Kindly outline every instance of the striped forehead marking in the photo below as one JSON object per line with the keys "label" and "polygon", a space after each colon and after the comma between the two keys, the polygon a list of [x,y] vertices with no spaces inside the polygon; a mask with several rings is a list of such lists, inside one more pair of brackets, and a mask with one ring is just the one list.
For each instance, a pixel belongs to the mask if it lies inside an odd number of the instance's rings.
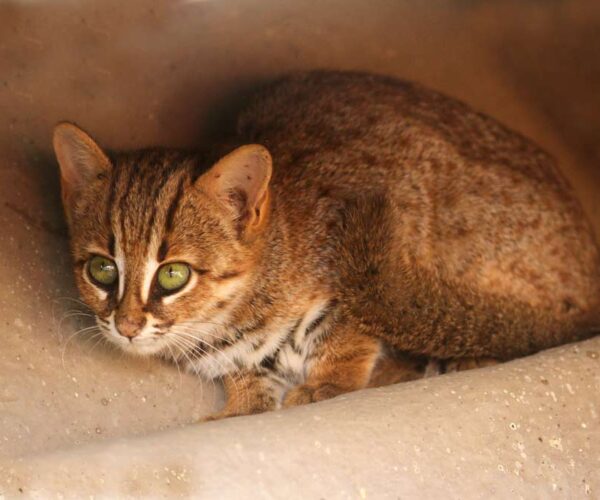
{"label": "striped forehead marking", "polygon": [[[168,235],[172,231],[175,215],[184,192],[185,185],[190,179],[189,169],[174,162],[169,165],[163,157],[143,158],[138,162],[129,162],[122,165],[115,173],[108,199],[114,205],[108,208],[110,215],[109,219],[113,232],[108,244],[119,270],[118,301],[122,300],[127,288],[126,282],[128,278],[139,284],[133,292],[138,294],[144,304],[148,303],[155,274],[168,249]],[[142,274],[133,277],[132,272]]]}
{"label": "striped forehead marking", "polygon": [[116,183],[115,189],[118,193],[107,198],[115,200],[111,216],[113,228],[120,232],[122,249],[127,255],[130,248],[139,249],[140,244],[149,245],[154,238],[156,232],[169,232],[172,228],[173,220],[183,194],[185,185],[190,178],[188,168],[181,168],[179,172],[173,167],[150,162],[142,165],[125,165],[121,168],[122,172],[114,174],[122,179]]}

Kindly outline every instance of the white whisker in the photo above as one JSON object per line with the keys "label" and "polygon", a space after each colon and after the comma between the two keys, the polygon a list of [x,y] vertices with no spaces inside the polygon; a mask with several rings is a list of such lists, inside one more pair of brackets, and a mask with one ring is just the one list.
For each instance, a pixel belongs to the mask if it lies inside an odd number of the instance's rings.
{"label": "white whisker", "polygon": [[234,339],[228,338],[218,335],[213,332],[205,330],[200,330],[196,328],[188,326],[184,323],[178,325],[176,325],[176,328],[183,329],[191,333],[194,333],[202,335],[207,335],[212,337],[216,339],[227,343],[231,346],[234,342]]}
{"label": "white whisker", "polygon": [[[193,370],[197,377],[202,378],[206,381],[206,377],[202,377],[197,369],[194,365],[193,359],[190,358],[186,352],[189,348],[189,344],[185,342],[185,339],[177,336],[173,338],[174,345],[175,344],[181,353],[185,356],[189,363],[190,368]],[[211,377],[210,380],[213,386],[213,391],[216,392],[217,388],[214,377]],[[193,346],[201,351],[203,351],[198,345]],[[193,350],[190,354],[194,357]],[[237,385],[236,388],[237,391]]]}
{"label": "white whisker", "polygon": [[56,322],[56,307],[60,304],[60,300],[73,302],[77,305],[85,308],[85,312],[89,311],[93,315],[94,311],[86,304],[82,301],[78,299],[70,297],[59,297],[55,299],[54,298],[52,308],[52,313],[53,321]]}
{"label": "white whisker", "polygon": [[[178,335],[179,335],[178,340],[192,350],[192,354],[194,355],[196,350],[198,350],[206,356],[211,356],[223,371],[225,375],[231,379],[234,385],[236,392],[240,393],[236,377],[238,375],[244,388],[246,384],[246,378],[243,372],[225,352],[221,350],[192,334],[184,331],[177,331],[176,328],[172,330]],[[233,368],[234,375],[228,374],[228,371],[220,361],[218,356],[212,355],[198,345],[198,342],[204,344],[213,349],[225,359]],[[247,391],[244,391],[247,401],[247,405],[249,403]]]}
{"label": "white whisker", "polygon": [[66,351],[69,343],[75,336],[91,331],[96,330],[101,333],[101,328],[97,325],[93,325],[88,327],[78,330],[69,336],[63,347],[61,355],[61,360],[62,366],[66,373],[65,358]]}
{"label": "white whisker", "polygon": [[[197,378],[205,378],[200,376],[197,369],[194,367],[193,362],[189,357],[184,346],[180,345],[177,337],[171,337],[174,346],[188,361],[191,368],[194,372]],[[211,377],[211,381],[215,390],[217,390],[213,379]],[[200,385],[201,389],[201,397],[203,397],[203,387],[204,386]],[[170,349],[168,343],[167,345]]]}
{"label": "white whisker", "polygon": [[76,303],[85,307],[86,309],[91,310],[91,309],[86,303],[79,299],[72,297],[65,296],[61,296],[54,299],[53,302],[58,302],[62,300],[75,302]]}
{"label": "white whisker", "polygon": [[90,340],[94,339],[94,338],[98,337],[97,339],[87,354],[91,354],[95,349],[95,348],[103,342],[106,342],[106,338],[103,332],[101,331],[100,331],[94,334],[95,335],[90,336]]}
{"label": "white whisker", "polygon": [[166,346],[170,353],[172,358],[176,365],[179,376],[179,386],[181,389],[182,381],[182,376],[177,357],[174,354],[170,346],[167,342]]}

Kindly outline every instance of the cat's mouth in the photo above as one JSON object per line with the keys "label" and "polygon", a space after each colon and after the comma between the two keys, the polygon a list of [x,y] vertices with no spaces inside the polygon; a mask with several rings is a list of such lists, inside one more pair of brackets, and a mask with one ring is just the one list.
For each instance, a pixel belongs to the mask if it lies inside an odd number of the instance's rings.
{"label": "cat's mouth", "polygon": [[105,333],[111,342],[117,345],[119,348],[128,353],[140,356],[147,356],[161,354],[166,348],[166,343],[162,336],[157,335],[137,336],[131,339],[126,338],[117,333],[118,337],[110,333]]}
{"label": "cat's mouth", "polygon": [[166,356],[176,359],[193,356],[203,356],[213,349],[212,339],[217,338],[223,338],[211,331],[210,332],[190,327],[184,323],[180,325],[172,325],[169,329],[160,330],[152,328],[144,329],[138,334],[132,337],[127,337],[118,332],[112,316],[107,321],[98,320],[98,324],[107,340],[128,354],[139,356]]}
{"label": "cat's mouth", "polygon": [[126,340],[126,344],[123,348],[125,351],[133,354],[146,356],[149,355],[155,355],[161,353],[165,348],[165,342],[160,336],[154,335],[155,336],[141,338],[137,337],[130,340]]}
{"label": "cat's mouth", "polygon": [[157,355],[167,350],[167,341],[164,335],[157,332],[149,331],[141,331],[138,335],[131,337],[127,337],[120,334],[111,318],[106,324],[102,322],[97,321],[105,337],[113,344],[117,346],[122,350],[132,355],[143,356]]}

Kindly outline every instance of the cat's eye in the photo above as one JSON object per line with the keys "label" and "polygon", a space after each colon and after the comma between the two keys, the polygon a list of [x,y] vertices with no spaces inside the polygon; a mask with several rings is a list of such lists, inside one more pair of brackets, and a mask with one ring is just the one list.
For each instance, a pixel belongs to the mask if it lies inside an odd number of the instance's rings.
{"label": "cat's eye", "polygon": [[168,263],[159,268],[157,276],[157,280],[160,287],[167,292],[173,292],[181,288],[186,285],[190,278],[191,273],[189,265],[182,263]]}
{"label": "cat's eye", "polygon": [[94,282],[102,286],[110,286],[116,282],[118,275],[118,270],[115,262],[103,256],[95,255],[89,260],[88,267],[89,274]]}

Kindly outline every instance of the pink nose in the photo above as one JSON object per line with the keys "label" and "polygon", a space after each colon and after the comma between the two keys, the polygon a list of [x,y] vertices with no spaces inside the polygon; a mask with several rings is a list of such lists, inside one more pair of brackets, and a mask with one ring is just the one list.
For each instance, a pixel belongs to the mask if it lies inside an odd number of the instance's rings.
{"label": "pink nose", "polygon": [[116,325],[117,329],[121,335],[127,338],[131,339],[138,335],[140,331],[144,326],[146,322],[146,318],[143,318],[136,320],[128,318],[124,318],[122,319],[117,319]]}

